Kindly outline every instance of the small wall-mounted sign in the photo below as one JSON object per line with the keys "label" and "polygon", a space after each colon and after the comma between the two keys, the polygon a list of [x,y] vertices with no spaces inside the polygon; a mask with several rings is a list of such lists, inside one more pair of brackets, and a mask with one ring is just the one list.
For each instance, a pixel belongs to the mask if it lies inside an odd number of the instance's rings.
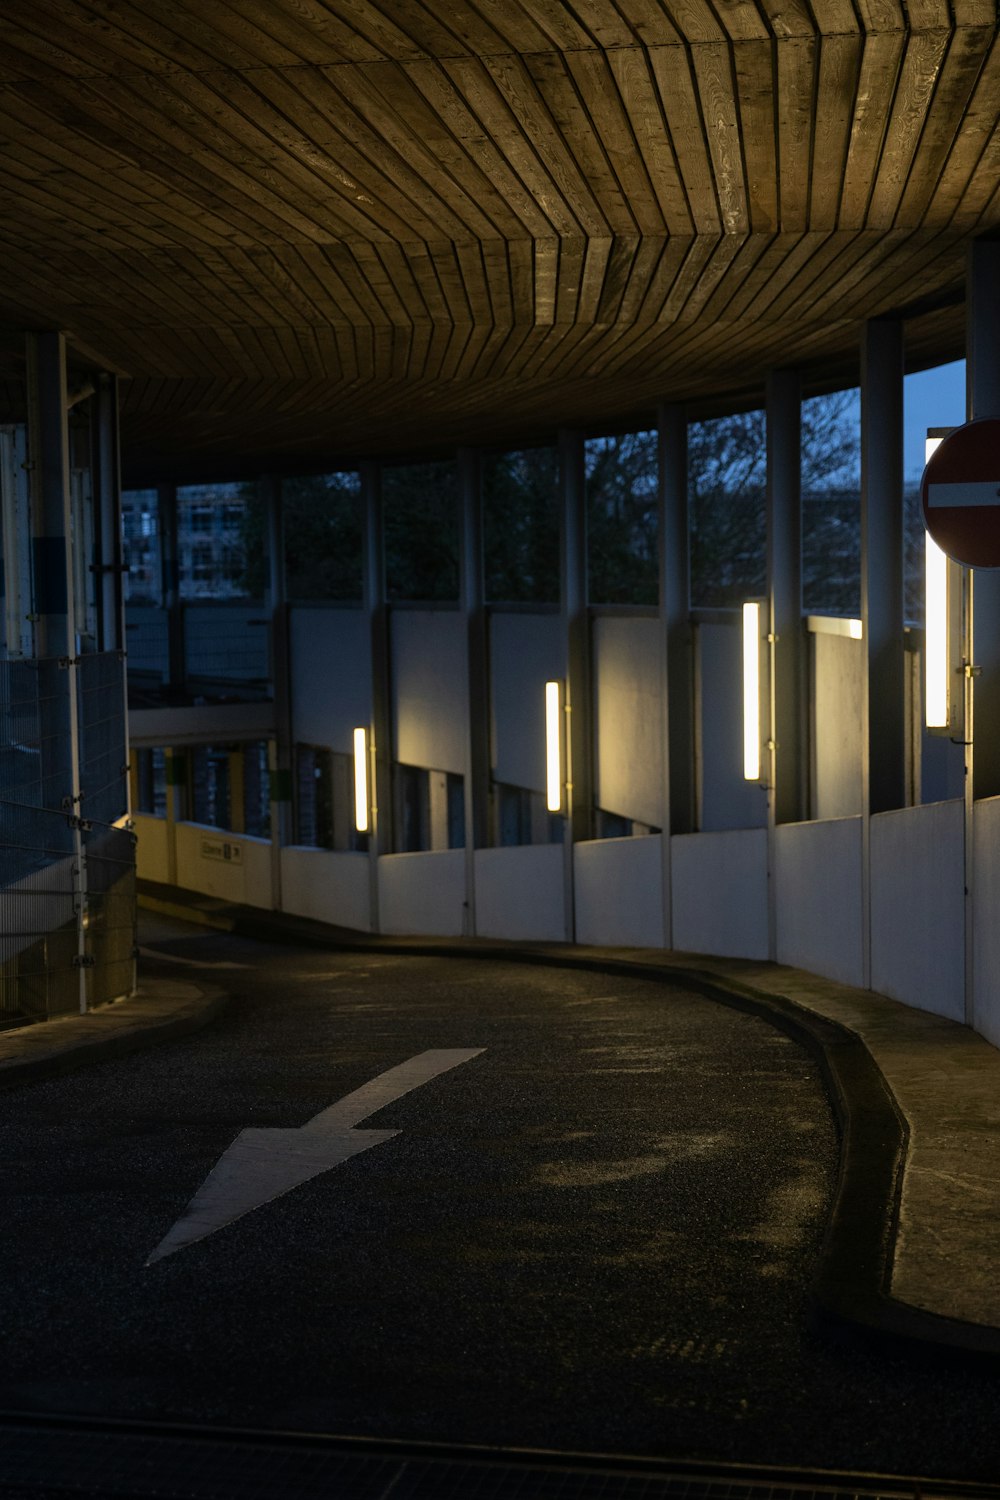
{"label": "small wall-mounted sign", "polygon": [[218,860],[235,864],[242,864],[242,845],[228,840],[209,838],[201,838],[201,857],[209,859]]}

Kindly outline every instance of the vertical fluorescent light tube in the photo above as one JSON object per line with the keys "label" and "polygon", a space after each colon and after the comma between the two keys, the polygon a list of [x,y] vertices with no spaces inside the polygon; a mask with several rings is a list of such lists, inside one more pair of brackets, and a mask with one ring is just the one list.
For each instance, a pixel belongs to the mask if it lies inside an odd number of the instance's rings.
{"label": "vertical fluorescent light tube", "polygon": [[549,812],[559,812],[562,807],[562,735],[560,682],[548,681],[545,685],[546,780],[546,804]]}
{"label": "vertical fluorescent light tube", "polygon": [[[928,728],[944,728],[949,724],[948,693],[949,668],[947,558],[927,532],[925,538],[925,723]],[[924,456],[928,461],[940,442],[940,438],[927,437]]]}
{"label": "vertical fluorescent light tube", "polygon": [[743,696],[744,780],[757,782],[760,778],[760,646],[759,603],[749,602],[743,604]]}
{"label": "vertical fluorescent light tube", "polygon": [[367,736],[365,728],[355,728],[354,733],[355,826],[358,832],[367,832],[369,825],[367,748]]}

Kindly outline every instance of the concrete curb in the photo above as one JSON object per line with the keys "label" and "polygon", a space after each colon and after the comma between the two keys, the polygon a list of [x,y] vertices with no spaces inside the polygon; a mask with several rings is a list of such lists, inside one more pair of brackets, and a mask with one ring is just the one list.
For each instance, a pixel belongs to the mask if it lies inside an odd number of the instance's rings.
{"label": "concrete curb", "polygon": [[[161,982],[154,977],[152,983],[162,989],[159,997],[124,1000],[87,1014],[24,1027],[0,1036],[0,1090],[64,1075],[98,1062],[122,1057],[199,1031],[219,1016],[230,996],[216,987],[185,982],[181,987],[172,978]],[[161,992],[172,988],[194,992],[172,1000]],[[4,1055],[5,1049],[15,1046],[17,1051]]]}

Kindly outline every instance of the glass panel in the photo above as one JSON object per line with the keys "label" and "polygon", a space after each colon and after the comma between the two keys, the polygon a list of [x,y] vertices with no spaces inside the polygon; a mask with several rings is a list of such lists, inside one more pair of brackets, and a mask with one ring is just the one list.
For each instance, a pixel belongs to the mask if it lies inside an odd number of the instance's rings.
{"label": "glass panel", "polygon": [[765,414],[761,409],[691,424],[688,430],[688,478],[691,548],[691,600],[694,607],[736,607],[746,598],[764,593],[766,576],[766,521],[765,517],[766,441]]}
{"label": "glass panel", "polygon": [[127,603],[162,605],[161,554],[160,550],[158,497],[155,489],[124,491],[121,498],[125,598]]}
{"label": "glass panel", "polygon": [[658,439],[655,430],[587,440],[585,448],[588,524],[589,599],[594,603],[656,605],[658,601]]}
{"label": "glass panel", "polygon": [[255,484],[220,484],[186,486],[177,490],[180,597],[184,599],[210,599],[263,598],[266,590],[267,549],[264,507]]}
{"label": "glass panel", "polygon": [[456,466],[450,461],[388,467],[383,470],[382,485],[386,559],[386,581],[388,597],[394,600],[455,601],[459,592],[458,547],[458,494]]}
{"label": "glass panel", "polygon": [[362,528],[360,478],[356,472],[340,472],[328,474],[295,477],[282,481],[282,497],[288,598],[298,601],[331,600],[355,601],[362,598]]}
{"label": "glass panel", "polygon": [[489,600],[509,602],[559,602],[559,474],[558,451],[554,448],[541,448],[490,456],[484,460],[482,473],[483,493],[486,596]]}
{"label": "glass panel", "polygon": [[803,607],[805,612],[858,618],[860,611],[860,500],[861,478],[860,388],[851,388],[802,402],[802,440]]}

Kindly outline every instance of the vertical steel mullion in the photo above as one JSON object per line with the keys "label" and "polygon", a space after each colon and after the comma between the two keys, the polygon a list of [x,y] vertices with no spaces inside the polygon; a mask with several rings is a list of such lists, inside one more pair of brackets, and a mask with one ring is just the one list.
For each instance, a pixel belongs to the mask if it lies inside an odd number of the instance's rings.
{"label": "vertical steel mullion", "polygon": [[592,704],[590,620],[588,610],[588,573],[585,449],[583,434],[575,430],[562,430],[559,436],[561,490],[560,559],[561,611],[566,654],[566,754],[568,806],[564,830],[565,927],[567,940],[574,941],[576,932],[574,846],[593,837]]}
{"label": "vertical steel mullion", "polygon": [[377,462],[368,461],[360,469],[363,511],[363,605],[367,619],[371,653],[371,677],[370,770],[371,795],[369,847],[370,895],[370,916],[372,932],[380,931],[378,864],[380,856],[392,852],[391,779],[392,762],[389,622],[386,598],[384,528],[382,500],[381,469]]}
{"label": "vertical steel mullion", "polygon": [[659,592],[663,750],[662,876],[663,880],[664,945],[673,946],[673,924],[671,835],[691,833],[695,825],[694,768],[695,763],[693,650],[690,599],[689,524],[687,469],[687,421],[683,406],[664,405],[658,411],[659,501]]}
{"label": "vertical steel mullion", "polygon": [[481,463],[478,452],[467,448],[459,452],[460,508],[460,597],[466,647],[467,709],[466,758],[464,783],[466,916],[465,936],[476,934],[475,851],[488,845],[490,753],[489,694],[489,654],[485,597]]}

